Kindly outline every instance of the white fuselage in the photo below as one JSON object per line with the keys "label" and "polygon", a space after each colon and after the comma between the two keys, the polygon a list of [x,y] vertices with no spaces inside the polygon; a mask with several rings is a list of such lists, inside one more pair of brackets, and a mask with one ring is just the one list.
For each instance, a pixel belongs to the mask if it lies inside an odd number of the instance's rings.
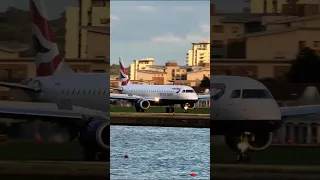
{"label": "white fuselage", "polygon": [[109,96],[110,92],[110,88],[109,84],[110,78],[109,74],[103,73],[87,73],[85,74],[76,73],[68,75],[59,75],[44,77],[38,77],[33,79],[28,85],[32,87],[36,84],[40,84],[42,91],[38,96],[33,98],[33,100],[43,102],[50,102],[55,103],[63,101],[69,101],[72,105],[77,106],[88,108],[105,112],[109,111],[110,104],[110,100]]}
{"label": "white fuselage", "polygon": [[175,102],[180,103],[178,102],[189,101],[198,101],[198,97],[196,93],[192,88],[188,86],[176,85],[130,85],[126,86],[123,86],[119,88],[122,89],[122,94],[126,94],[139,96],[147,98],[157,98],[161,100],[159,101],[163,100]]}
{"label": "white fuselage", "polygon": [[268,90],[263,84],[255,80],[243,77],[231,76],[212,76],[210,87],[211,97],[210,108],[213,130],[214,128],[214,133],[221,133],[226,128],[230,128],[230,126],[237,128],[269,128],[266,126],[270,125],[270,129],[276,128],[281,121],[281,114],[277,103]]}

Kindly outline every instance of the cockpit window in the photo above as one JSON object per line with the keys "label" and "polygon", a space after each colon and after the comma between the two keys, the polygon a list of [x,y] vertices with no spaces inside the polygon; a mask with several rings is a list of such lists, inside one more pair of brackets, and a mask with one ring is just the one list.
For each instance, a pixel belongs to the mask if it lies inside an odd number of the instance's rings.
{"label": "cockpit window", "polygon": [[192,90],[186,90],[186,93],[194,93],[196,91]]}
{"label": "cockpit window", "polygon": [[241,94],[241,90],[234,90],[231,95],[230,98],[240,98]]}
{"label": "cockpit window", "polygon": [[195,93],[195,91],[193,90],[183,90],[182,93]]}
{"label": "cockpit window", "polygon": [[242,92],[242,98],[245,99],[251,99],[255,98],[262,99],[268,99],[272,98],[272,96],[269,92],[268,90],[264,89],[244,89]]}

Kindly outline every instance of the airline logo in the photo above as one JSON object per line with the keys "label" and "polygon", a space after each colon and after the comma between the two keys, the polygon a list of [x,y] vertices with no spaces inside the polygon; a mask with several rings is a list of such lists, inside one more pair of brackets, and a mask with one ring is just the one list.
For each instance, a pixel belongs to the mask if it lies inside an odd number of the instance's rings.
{"label": "airline logo", "polygon": [[36,71],[37,76],[48,76],[53,75],[58,67],[62,61],[62,58],[59,53],[57,45],[53,39],[53,34],[48,22],[47,17],[44,6],[42,0],[30,0],[30,6],[32,14],[32,20],[33,22],[32,27],[34,44],[36,60],[37,72]]}
{"label": "airline logo", "polygon": [[179,93],[181,89],[182,88],[173,88],[171,89],[176,90],[176,93]]}
{"label": "airline logo", "polygon": [[119,65],[120,63],[120,72],[121,84],[122,86],[126,86],[130,81],[129,77],[128,79],[128,74],[121,61],[120,61]]}
{"label": "airline logo", "polygon": [[225,93],[226,85],[223,83],[210,83],[210,92],[212,92],[213,96],[210,97],[214,100],[217,100]]}

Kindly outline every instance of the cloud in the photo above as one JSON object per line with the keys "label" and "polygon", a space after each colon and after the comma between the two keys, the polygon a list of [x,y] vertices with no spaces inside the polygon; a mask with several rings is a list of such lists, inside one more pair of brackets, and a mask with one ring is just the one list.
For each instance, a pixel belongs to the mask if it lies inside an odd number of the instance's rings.
{"label": "cloud", "polygon": [[168,33],[158,36],[151,38],[151,42],[155,44],[187,44],[199,42],[202,42],[210,39],[209,35],[210,29],[210,25],[205,23],[200,23],[199,25],[199,29],[197,32],[193,32],[187,33],[183,36],[184,35],[180,35],[180,36],[173,33]]}
{"label": "cloud", "polygon": [[173,7],[173,10],[177,11],[186,12],[190,12],[194,11],[194,8],[189,6],[175,6],[177,7]]}
{"label": "cloud", "polygon": [[202,32],[206,33],[210,33],[210,25],[206,23],[200,23],[200,28],[202,31]]}
{"label": "cloud", "polygon": [[179,36],[172,33],[169,33],[151,38],[151,42],[155,44],[187,44],[199,42],[204,42],[202,41],[208,40],[208,37],[204,35],[191,33],[190,34],[186,34],[183,38],[183,36]]}
{"label": "cloud", "polygon": [[152,6],[135,6],[135,9],[142,12],[154,12],[155,10],[156,9]]}
{"label": "cloud", "polygon": [[119,21],[120,20],[119,17],[113,14],[111,14],[110,17],[111,20],[115,21]]}
{"label": "cloud", "polygon": [[158,36],[151,38],[151,41],[156,44],[172,44],[181,43],[183,40],[184,39],[180,37],[173,34],[173,33],[169,33],[167,34],[163,34],[165,35]]}

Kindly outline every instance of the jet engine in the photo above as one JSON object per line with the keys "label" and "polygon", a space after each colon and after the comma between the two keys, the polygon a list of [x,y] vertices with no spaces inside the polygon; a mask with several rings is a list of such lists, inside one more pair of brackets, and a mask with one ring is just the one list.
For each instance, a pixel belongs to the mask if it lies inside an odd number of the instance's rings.
{"label": "jet engine", "polygon": [[150,102],[148,100],[140,99],[135,103],[136,108],[139,109],[144,109],[145,110],[149,108],[150,106]]}
{"label": "jet engine", "polygon": [[85,151],[94,153],[101,152],[105,152],[109,151],[110,147],[110,121],[101,119],[93,119],[97,117],[94,117],[92,120],[88,121],[86,125],[80,130],[79,138],[79,142],[81,143],[84,148]]}
{"label": "jet engine", "polygon": [[[273,133],[274,132],[255,132],[253,133],[248,133],[246,136],[247,140],[248,150],[253,151],[260,151],[265,149],[272,143]],[[243,136],[241,135],[226,135],[225,138],[226,144],[228,145],[231,150],[235,151],[237,150],[237,146]]]}

